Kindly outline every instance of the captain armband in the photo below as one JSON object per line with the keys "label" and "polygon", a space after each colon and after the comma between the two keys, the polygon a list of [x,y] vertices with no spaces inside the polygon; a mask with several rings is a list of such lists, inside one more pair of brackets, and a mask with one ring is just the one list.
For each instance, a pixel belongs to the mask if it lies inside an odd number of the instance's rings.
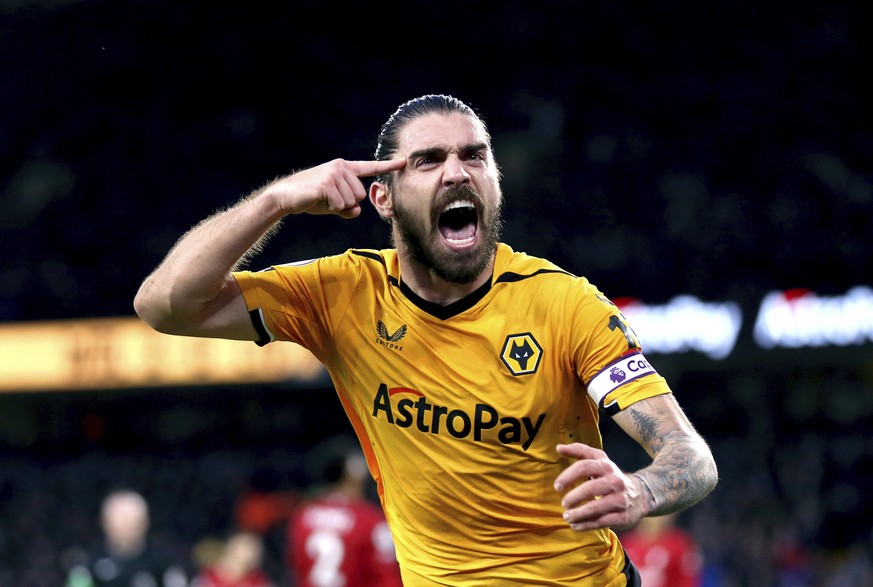
{"label": "captain armband", "polygon": [[657,375],[656,371],[647,361],[640,351],[636,351],[627,354],[609,364],[592,378],[587,385],[588,394],[600,409],[611,415],[619,411],[619,407],[616,400],[604,405],[605,398],[618,388],[632,381],[648,375]]}

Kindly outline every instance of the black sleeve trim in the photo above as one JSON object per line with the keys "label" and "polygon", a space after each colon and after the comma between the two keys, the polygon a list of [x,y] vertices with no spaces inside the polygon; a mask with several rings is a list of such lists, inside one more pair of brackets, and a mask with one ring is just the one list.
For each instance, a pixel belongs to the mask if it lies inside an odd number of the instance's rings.
{"label": "black sleeve trim", "polygon": [[601,412],[611,417],[619,413],[621,409],[617,401],[615,401],[610,404],[605,406],[601,406],[600,409]]}
{"label": "black sleeve trim", "polygon": [[254,342],[259,346],[264,346],[273,341],[266,327],[263,322],[259,309],[255,309],[248,312],[253,326],[257,333],[259,338]]}

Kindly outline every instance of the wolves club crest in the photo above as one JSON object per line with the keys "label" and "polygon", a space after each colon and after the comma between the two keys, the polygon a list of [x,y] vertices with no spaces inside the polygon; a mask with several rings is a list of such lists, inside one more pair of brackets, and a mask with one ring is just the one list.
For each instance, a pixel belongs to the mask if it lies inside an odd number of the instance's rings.
{"label": "wolves club crest", "polygon": [[541,347],[531,333],[521,333],[507,336],[500,355],[501,360],[513,376],[526,375],[535,373],[539,365],[543,352]]}

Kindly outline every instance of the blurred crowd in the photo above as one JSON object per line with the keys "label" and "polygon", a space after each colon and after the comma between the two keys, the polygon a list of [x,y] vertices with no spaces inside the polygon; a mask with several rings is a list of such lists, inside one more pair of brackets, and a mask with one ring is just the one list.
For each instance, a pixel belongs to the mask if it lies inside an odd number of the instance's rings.
{"label": "blurred crowd", "polygon": [[[266,458],[250,451],[216,451],[198,455],[172,455],[137,452],[122,454],[96,452],[62,459],[4,456],[0,482],[0,584],[18,587],[141,587],[321,587],[331,583],[305,582],[308,551],[294,548],[297,540],[306,545],[308,533],[292,521],[321,500],[353,506],[358,516],[371,520],[361,531],[367,538],[373,533],[372,520],[384,522],[362,455],[351,473],[335,466],[336,456],[311,447],[286,447]],[[357,542],[358,557],[353,562],[360,572],[371,560],[397,572],[390,535],[383,532],[382,555]],[[298,466],[314,453],[320,460],[311,468]],[[319,465],[335,469],[329,475],[314,474]],[[298,472],[280,476],[280,470]]]}
{"label": "blurred crowd", "polygon": [[[297,587],[288,559],[289,539],[288,528],[294,512],[313,492],[315,479],[302,468],[312,445],[283,445],[270,451],[260,447],[176,452],[150,449],[116,452],[94,449],[64,457],[22,452],[4,455],[0,478],[0,584],[21,587],[55,587],[63,585],[70,571],[87,560],[87,553],[104,542],[100,523],[101,502],[113,488],[134,488],[148,503],[151,516],[149,534],[184,570],[187,585],[217,561],[227,539],[241,533],[258,544],[257,569],[276,587]],[[873,442],[869,435],[797,430],[776,442],[763,431],[750,430],[732,438],[720,435],[710,438],[720,469],[721,482],[709,499],[675,519],[676,526],[687,532],[700,552],[700,585],[704,587],[868,587],[873,579],[873,547],[870,522],[873,512],[869,500],[873,467]],[[618,461],[630,464],[639,458],[638,448],[624,445],[606,429],[607,447]],[[365,498],[376,504],[371,486]]]}
{"label": "blurred crowd", "polygon": [[[481,23],[478,63],[488,63],[488,77],[472,66],[464,52],[436,52],[411,65],[403,53],[381,51],[356,24],[372,17],[364,6],[347,7],[348,19],[340,23],[315,2],[302,11],[287,4],[215,6],[205,16],[197,6],[160,0],[146,4],[102,1],[53,3],[5,13],[0,103],[0,232],[6,257],[0,268],[0,321],[131,314],[131,299],[138,285],[180,235],[208,213],[229,204],[280,174],[338,157],[370,158],[379,127],[399,103],[423,93],[451,92],[480,110],[492,131],[507,200],[506,241],[519,250],[549,258],[572,272],[588,276],[610,296],[633,296],[657,304],[683,292],[706,299],[759,299],[767,290],[808,287],[833,295],[868,281],[873,261],[873,217],[867,212],[873,200],[873,125],[862,59],[868,42],[861,4],[845,1],[803,7],[784,3],[668,6],[616,2],[552,3],[554,10],[518,2],[468,7],[466,18]],[[361,222],[313,219],[277,237],[257,262],[288,262],[357,247],[387,247],[387,230],[368,206]],[[440,19],[402,8],[392,12],[394,44],[415,46]]]}

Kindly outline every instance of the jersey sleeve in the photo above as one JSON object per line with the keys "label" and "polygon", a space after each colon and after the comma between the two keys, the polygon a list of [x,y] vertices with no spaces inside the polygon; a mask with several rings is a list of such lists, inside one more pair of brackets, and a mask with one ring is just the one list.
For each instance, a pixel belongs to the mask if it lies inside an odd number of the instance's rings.
{"label": "jersey sleeve", "polygon": [[666,380],[656,371],[644,356],[641,342],[618,307],[586,280],[580,278],[580,282],[576,285],[575,310],[572,314],[575,333],[583,333],[574,341],[573,354],[578,375],[585,385],[589,396],[599,408],[611,415],[639,401],[671,392]]}
{"label": "jersey sleeve", "polygon": [[295,342],[310,350],[318,358],[323,361],[330,348],[337,321],[341,319],[353,295],[360,269],[345,254],[300,262],[275,266],[257,272],[247,271],[233,272],[233,276],[239,285],[254,326],[260,335],[258,344],[263,345],[276,340]]}

